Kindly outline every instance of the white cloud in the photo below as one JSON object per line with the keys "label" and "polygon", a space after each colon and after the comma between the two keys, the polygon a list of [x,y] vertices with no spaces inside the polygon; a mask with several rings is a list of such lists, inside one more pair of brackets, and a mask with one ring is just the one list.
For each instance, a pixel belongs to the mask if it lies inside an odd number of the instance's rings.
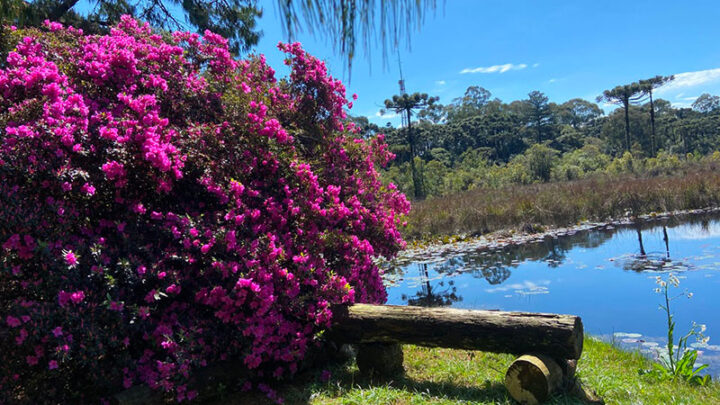
{"label": "white cloud", "polygon": [[532,281],[526,280],[525,282],[519,283],[510,284],[492,288],[485,289],[485,291],[489,293],[500,292],[504,292],[512,290],[515,290],[515,292],[524,291],[534,291],[538,290],[547,289],[546,286],[550,285],[550,280],[541,280],[536,283]]}
{"label": "white cloud", "polygon": [[443,86],[447,83],[446,82],[445,80],[438,80],[440,81],[436,81],[435,84],[439,86]]}
{"label": "white cloud", "polygon": [[540,66],[540,65],[539,63],[535,63],[531,66],[534,68],[536,68]]}
{"label": "white cloud", "polygon": [[553,78],[552,78],[547,82],[549,83],[553,83],[557,82],[557,79]]}
{"label": "white cloud", "polygon": [[695,101],[698,97],[699,96],[682,97],[679,94],[676,98],[681,100],[688,101]]}
{"label": "white cloud", "polygon": [[466,68],[459,72],[462,74],[475,73],[504,73],[511,70],[521,70],[527,68],[527,64],[515,64],[510,63],[506,64],[500,65],[495,65],[487,67]]}
{"label": "white cloud", "polygon": [[378,117],[385,119],[391,119],[395,118],[399,116],[397,113],[393,112],[387,112],[386,110],[385,114],[380,114],[382,113],[378,111],[375,115]]}
{"label": "white cloud", "polygon": [[696,240],[700,240],[712,238],[717,238],[720,234],[720,225],[711,223],[706,228],[699,224],[686,225],[671,231],[671,239]]}
{"label": "white cloud", "polygon": [[655,92],[659,93],[665,93],[682,89],[704,85],[720,83],[720,68],[714,68],[705,70],[675,74],[675,79],[666,85],[660,88]]}

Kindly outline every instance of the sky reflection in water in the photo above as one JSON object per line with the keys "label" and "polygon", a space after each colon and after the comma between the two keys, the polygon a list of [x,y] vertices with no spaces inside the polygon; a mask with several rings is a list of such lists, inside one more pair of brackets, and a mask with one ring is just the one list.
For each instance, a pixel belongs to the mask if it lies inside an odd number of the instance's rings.
{"label": "sky reflection in water", "polygon": [[[681,283],[676,293],[686,290],[694,294],[691,299],[679,298],[671,303],[676,323],[676,336],[686,333],[693,321],[707,325],[707,335],[711,337],[707,346],[698,347],[700,354],[698,362],[710,364],[709,373],[720,376],[720,220],[716,217],[689,220],[681,223],[672,220],[645,224],[641,230],[631,227],[585,231],[570,236],[491,251],[487,250],[453,255],[418,257],[387,271],[388,304],[409,305],[450,306],[460,308],[510,310],[575,314],[582,317],[586,333],[614,341],[626,348],[641,350],[649,354],[664,345],[666,333],[664,313],[658,309],[661,296],[654,292],[656,276],[672,271],[680,277]],[[666,227],[668,244],[664,241],[663,223]]]}

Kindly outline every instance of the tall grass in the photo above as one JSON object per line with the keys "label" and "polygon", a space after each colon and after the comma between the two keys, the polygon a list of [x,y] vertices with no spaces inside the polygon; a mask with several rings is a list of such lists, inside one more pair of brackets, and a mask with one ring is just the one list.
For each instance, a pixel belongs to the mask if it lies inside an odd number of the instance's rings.
{"label": "tall grass", "polygon": [[632,215],[648,214],[654,212],[695,209],[720,205],[720,176],[713,164],[684,171],[680,175],[656,177],[641,177],[630,175],[616,177],[602,176],[576,181],[510,186],[497,189],[475,189],[453,195],[414,202],[404,234],[407,239],[432,239],[440,236],[467,233],[476,235],[503,229],[517,228],[527,224],[550,226],[567,226],[586,220],[600,221]]}

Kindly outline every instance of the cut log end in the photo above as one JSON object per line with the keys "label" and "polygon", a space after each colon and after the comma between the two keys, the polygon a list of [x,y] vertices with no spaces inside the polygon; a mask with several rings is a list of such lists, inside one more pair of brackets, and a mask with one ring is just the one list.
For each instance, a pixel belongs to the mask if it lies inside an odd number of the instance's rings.
{"label": "cut log end", "polygon": [[564,376],[562,368],[550,357],[542,355],[523,355],[514,361],[508,369],[505,378],[505,385],[509,393],[515,400],[524,405],[532,405],[539,404],[548,400],[555,391],[562,385]]}

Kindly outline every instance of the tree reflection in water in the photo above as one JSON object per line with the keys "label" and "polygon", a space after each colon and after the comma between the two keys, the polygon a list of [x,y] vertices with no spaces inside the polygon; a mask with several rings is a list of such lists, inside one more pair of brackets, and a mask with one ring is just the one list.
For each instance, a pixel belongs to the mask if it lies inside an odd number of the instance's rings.
{"label": "tree reflection in water", "polygon": [[[634,224],[603,227],[540,240],[494,248],[490,247],[468,252],[460,252],[444,251],[439,255],[433,251],[421,252],[412,258],[406,258],[408,264],[389,268],[388,273],[401,280],[410,277],[409,272],[414,272],[413,266],[418,266],[420,290],[411,296],[403,294],[401,299],[411,305],[432,306],[448,306],[463,300],[453,280],[453,276],[461,274],[469,274],[474,277],[484,279],[491,285],[500,285],[510,278],[514,269],[526,261],[543,262],[551,269],[563,265],[567,260],[567,255],[570,250],[578,247],[590,250],[599,247],[612,238],[614,234],[620,231],[633,232],[637,234],[638,247],[615,262],[623,269],[633,271],[681,271],[687,269],[687,265],[680,261],[674,262],[671,259],[668,229],[681,225],[699,225],[703,232],[712,232],[707,218],[700,217],[695,219],[679,218],[666,218],[660,221],[638,221]],[[662,239],[665,249],[658,252],[647,251],[643,232],[651,228],[662,228]],[[434,263],[429,268],[428,263]]]}
{"label": "tree reflection in water", "polygon": [[603,230],[595,230],[557,238],[549,237],[537,242],[513,245],[497,249],[485,249],[450,258],[434,268],[435,272],[447,276],[451,276],[463,272],[472,272],[473,276],[485,279],[490,285],[499,285],[506,281],[512,274],[512,269],[516,268],[524,261],[544,261],[551,268],[557,268],[565,262],[567,253],[574,247],[578,246],[586,248],[591,248],[599,246],[611,237],[614,232]]}
{"label": "tree reflection in water", "polygon": [[435,286],[431,285],[427,262],[417,266],[420,270],[421,280],[421,290],[417,292],[414,296],[410,297],[404,294],[401,296],[402,300],[407,302],[408,305],[430,307],[434,307],[449,306],[456,302],[462,301],[462,297],[457,294],[457,290],[452,279],[447,281],[443,280],[439,281]]}
{"label": "tree reflection in water", "polygon": [[[667,270],[680,271],[687,270],[687,266],[682,261],[672,261],[670,251],[668,230],[667,232],[668,225],[672,226],[678,224],[676,220],[667,220],[662,223],[662,239],[665,248],[665,252],[646,252],[644,245],[642,234],[643,229],[658,227],[657,223],[638,221],[633,225],[638,235],[639,253],[630,255],[622,264],[624,270],[640,272],[645,271],[669,271]],[[703,232],[709,232],[707,219],[700,219],[695,221],[691,220],[683,223],[692,225],[699,222]]]}

